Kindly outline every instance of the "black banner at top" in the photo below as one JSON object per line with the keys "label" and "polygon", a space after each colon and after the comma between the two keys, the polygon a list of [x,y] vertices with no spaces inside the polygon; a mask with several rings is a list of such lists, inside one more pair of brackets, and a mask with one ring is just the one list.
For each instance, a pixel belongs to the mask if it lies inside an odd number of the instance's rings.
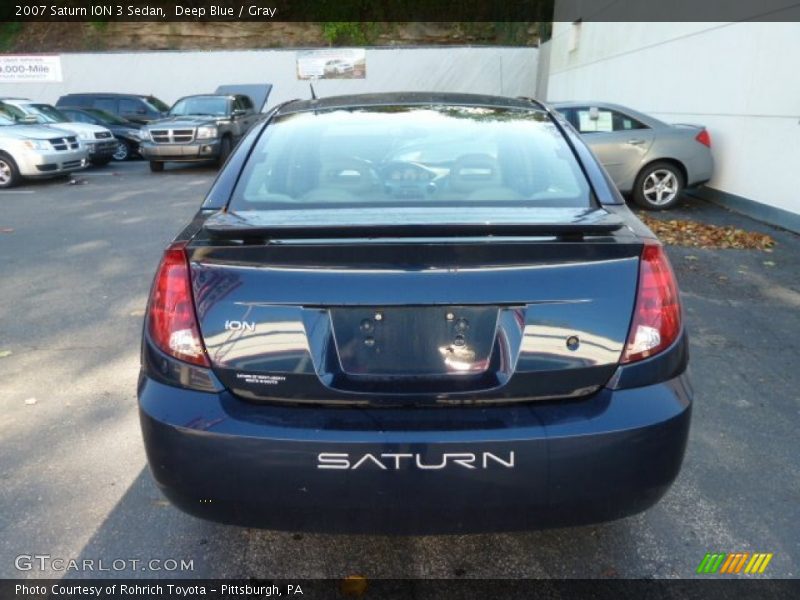
{"label": "black banner at top", "polygon": [[465,2],[461,0],[120,0],[9,0],[0,6],[2,21],[226,21],[259,22],[281,21],[342,22],[451,22],[648,21],[800,21],[800,0],[506,0],[487,2]]}
{"label": "black banner at top", "polygon": [[386,22],[434,21],[445,22],[466,21],[551,21],[553,13],[553,0],[505,0],[501,2],[471,3],[449,0],[292,0],[44,0],[13,0],[0,10],[5,13],[3,20],[43,21],[93,21],[102,20],[135,21],[229,21],[255,22],[284,21],[356,22],[363,21]]}

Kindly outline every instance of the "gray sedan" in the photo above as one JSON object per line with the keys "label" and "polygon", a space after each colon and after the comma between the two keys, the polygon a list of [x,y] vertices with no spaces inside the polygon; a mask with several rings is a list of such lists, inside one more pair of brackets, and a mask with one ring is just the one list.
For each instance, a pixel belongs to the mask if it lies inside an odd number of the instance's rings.
{"label": "gray sedan", "polygon": [[582,134],[621,192],[630,193],[637,204],[645,209],[660,210],[671,208],[678,203],[683,188],[699,185],[709,180],[713,170],[713,162],[710,150],[710,137],[704,126],[685,124],[669,124],[626,107],[610,103],[588,102],[556,102],[551,106],[559,112]]}

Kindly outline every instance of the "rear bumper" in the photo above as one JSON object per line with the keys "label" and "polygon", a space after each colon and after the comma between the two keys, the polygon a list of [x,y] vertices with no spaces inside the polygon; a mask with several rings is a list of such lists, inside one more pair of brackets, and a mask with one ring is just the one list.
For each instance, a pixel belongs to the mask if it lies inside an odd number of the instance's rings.
{"label": "rear bumper", "polygon": [[[192,391],[168,386],[141,375],[139,392],[141,422],[150,468],[163,493],[178,507],[196,516],[221,522],[280,530],[361,533],[443,533],[520,530],[581,524],[616,519],[645,510],[660,499],[680,470],[689,429],[692,391],[685,374],[667,382],[646,387],[614,391],[605,389],[586,400],[535,405],[482,408],[394,409],[280,407],[245,403],[229,395]],[[327,453],[323,465],[351,466],[347,469],[320,468],[319,453]]]}
{"label": "rear bumper", "polygon": [[151,142],[143,142],[140,144],[139,151],[143,158],[153,161],[187,162],[212,160],[218,157],[220,152],[220,139],[211,139],[209,140],[197,141],[185,144],[158,144]]}
{"label": "rear bumper", "polygon": [[687,180],[686,187],[695,187],[704,183],[710,180],[713,174],[714,168],[714,163],[712,153],[704,147],[686,162]]}

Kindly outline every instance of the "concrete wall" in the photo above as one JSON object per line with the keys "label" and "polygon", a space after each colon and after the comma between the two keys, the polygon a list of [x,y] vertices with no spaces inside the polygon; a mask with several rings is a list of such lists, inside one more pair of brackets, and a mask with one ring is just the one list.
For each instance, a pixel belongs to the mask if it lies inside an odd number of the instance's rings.
{"label": "concrete wall", "polygon": [[[153,94],[169,104],[186,94],[213,92],[218,84],[272,83],[274,87],[268,104],[272,105],[285,100],[310,97],[309,82],[296,79],[296,50],[274,50],[188,52],[176,51],[129,53],[78,53],[62,55],[63,82],[14,84],[0,83],[0,95],[27,97],[53,103],[63,94],[73,92],[131,92]],[[318,96],[387,91],[449,91],[532,96],[535,91],[538,60],[536,48],[488,47],[427,47],[423,48],[367,48],[366,53],[366,78],[361,80],[322,80],[313,84]]]}
{"label": "concrete wall", "polygon": [[800,215],[800,200],[796,172],[800,163],[800,78],[797,73],[800,57],[800,22],[652,23],[587,22],[576,26],[570,23],[555,23],[551,42],[547,96],[548,100],[607,100],[631,106],[669,122],[700,123],[706,125],[711,134],[717,171],[709,185],[720,191],[760,203],[773,221]]}
{"label": "concrete wall", "polygon": [[549,79],[549,74],[551,47],[551,41],[543,42],[539,47],[539,63],[537,71],[536,90],[536,98],[543,100],[547,98],[547,94]]}

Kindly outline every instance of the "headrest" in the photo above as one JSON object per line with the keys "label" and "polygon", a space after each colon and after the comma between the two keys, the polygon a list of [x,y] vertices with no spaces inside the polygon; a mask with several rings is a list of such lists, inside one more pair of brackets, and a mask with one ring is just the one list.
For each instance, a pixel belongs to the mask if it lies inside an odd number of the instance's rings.
{"label": "headrest", "polygon": [[369,191],[375,185],[376,181],[371,168],[367,162],[354,158],[338,158],[325,161],[322,165],[318,188],[334,188],[356,193]]}
{"label": "headrest", "polygon": [[470,192],[487,187],[496,187],[502,185],[502,178],[497,160],[487,154],[470,154],[458,157],[454,162],[450,170],[449,183],[452,190],[462,192]]}

